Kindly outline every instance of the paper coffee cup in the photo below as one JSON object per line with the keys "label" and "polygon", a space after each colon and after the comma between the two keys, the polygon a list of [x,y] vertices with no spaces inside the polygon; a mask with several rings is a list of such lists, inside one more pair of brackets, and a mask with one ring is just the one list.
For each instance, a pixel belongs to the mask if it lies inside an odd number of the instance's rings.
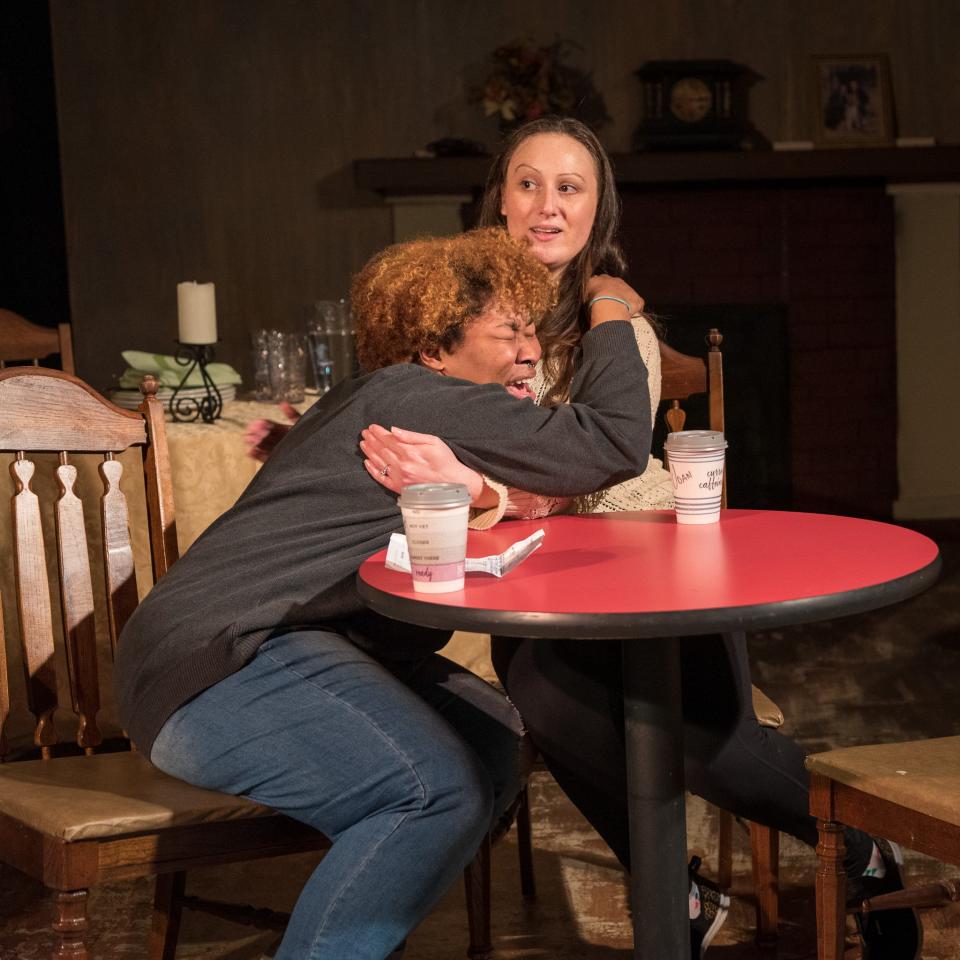
{"label": "paper coffee cup", "polygon": [[722,497],[726,441],[723,433],[715,431],[681,431],[669,433],[665,445],[673,489],[677,522],[685,524],[706,524],[718,521]]}
{"label": "paper coffee cup", "polygon": [[414,588],[416,592],[433,593],[452,592],[463,588],[470,497],[466,485],[454,483],[425,483],[405,486],[398,501],[403,517]]}

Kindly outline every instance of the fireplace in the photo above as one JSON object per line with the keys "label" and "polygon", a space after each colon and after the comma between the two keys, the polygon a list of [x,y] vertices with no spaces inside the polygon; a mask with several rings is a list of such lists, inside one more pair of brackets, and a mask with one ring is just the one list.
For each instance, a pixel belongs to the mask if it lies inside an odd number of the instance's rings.
{"label": "fireplace", "polygon": [[[730,381],[726,404],[741,402],[736,395],[764,369],[782,371],[781,384],[766,384],[759,405],[773,406],[761,423],[744,427],[740,412],[730,419],[731,442],[744,451],[753,447],[754,465],[731,464],[732,501],[886,518],[896,505],[898,516],[954,516],[960,496],[928,466],[942,451],[932,443],[929,410],[943,408],[940,389],[956,362],[955,312],[958,269],[953,251],[960,238],[956,185],[960,145],[933,148],[613,154],[612,158],[624,204],[623,238],[632,280],[652,311],[668,315],[668,338],[685,353],[699,350],[703,331],[714,324],[726,335],[725,352]],[[354,167],[356,185],[378,192],[393,208],[396,241],[422,231],[453,232],[479,195],[490,163],[487,157],[357,160]],[[739,373],[743,336],[754,341],[747,370]],[[897,311],[904,348],[896,354]],[[925,354],[930,342],[944,344],[940,354]],[[895,299],[895,270],[899,270],[900,302]],[[898,423],[897,374],[902,388]],[[898,428],[901,484],[898,502]]]}
{"label": "fireplace", "polygon": [[897,493],[894,244],[892,203],[881,184],[773,184],[624,190],[624,242],[632,281],[654,312],[667,315],[667,341],[685,352],[699,352],[706,329],[716,325],[725,336],[726,395],[731,446],[731,504],[887,517]]}

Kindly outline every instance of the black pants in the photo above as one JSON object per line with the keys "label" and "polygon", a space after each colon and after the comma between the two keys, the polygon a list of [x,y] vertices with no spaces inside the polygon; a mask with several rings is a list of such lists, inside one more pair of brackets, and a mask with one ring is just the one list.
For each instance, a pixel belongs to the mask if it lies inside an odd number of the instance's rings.
{"label": "black pants", "polygon": [[[555,779],[629,871],[629,841],[620,641],[527,640],[493,637],[492,664]],[[749,664],[744,634],[684,637],[681,648],[686,789],[733,814],[783,831],[814,847],[818,840],[815,820],[809,813],[809,777],[799,745],[781,733],[759,725],[753,710]],[[865,833],[847,829],[847,872],[857,877],[868,864],[873,842]]]}

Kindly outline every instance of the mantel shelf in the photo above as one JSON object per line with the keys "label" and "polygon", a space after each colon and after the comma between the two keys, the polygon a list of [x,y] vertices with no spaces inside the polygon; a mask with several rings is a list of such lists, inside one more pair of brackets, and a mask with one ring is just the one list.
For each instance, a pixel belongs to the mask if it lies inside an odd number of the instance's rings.
{"label": "mantel shelf", "polygon": [[[797,151],[671,152],[624,153],[611,155],[618,182],[622,189],[669,184],[769,182],[880,181],[886,183],[938,182],[960,180],[960,145],[926,147],[831,149]],[[386,196],[473,195],[482,189],[491,160],[488,156],[475,157],[364,159],[354,161],[355,185]]]}

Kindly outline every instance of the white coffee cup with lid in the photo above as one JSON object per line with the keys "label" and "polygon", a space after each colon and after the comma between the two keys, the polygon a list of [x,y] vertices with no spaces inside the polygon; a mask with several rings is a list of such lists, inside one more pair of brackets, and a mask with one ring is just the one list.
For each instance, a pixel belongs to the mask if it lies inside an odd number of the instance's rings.
{"label": "white coffee cup with lid", "polygon": [[723,487],[726,441],[723,432],[703,430],[692,430],[668,433],[665,446],[673,488],[677,523],[686,524],[705,524],[717,522],[719,518]]}
{"label": "white coffee cup with lid", "polygon": [[458,483],[423,483],[404,486],[398,501],[403,518],[414,588],[416,592],[433,593],[452,592],[463,588],[470,496],[466,486]]}

